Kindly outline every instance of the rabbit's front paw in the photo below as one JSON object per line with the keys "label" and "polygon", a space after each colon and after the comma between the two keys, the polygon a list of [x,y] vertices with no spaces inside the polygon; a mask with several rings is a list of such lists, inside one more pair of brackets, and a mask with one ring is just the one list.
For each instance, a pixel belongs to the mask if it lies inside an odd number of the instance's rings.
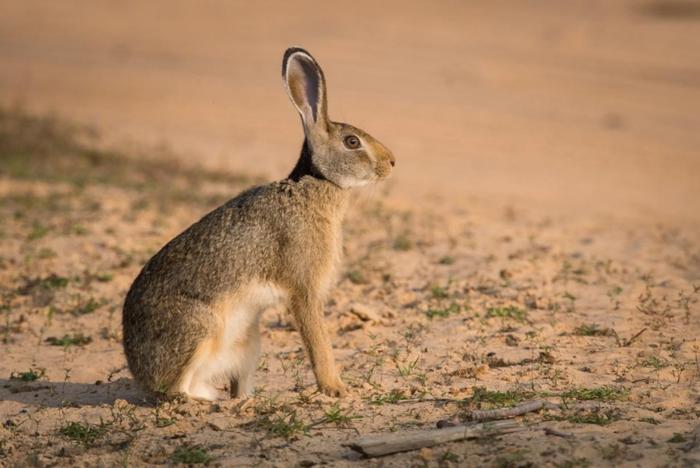
{"label": "rabbit's front paw", "polygon": [[323,393],[329,396],[334,397],[341,397],[346,396],[348,392],[347,388],[343,382],[339,378],[329,383],[319,383],[319,390]]}

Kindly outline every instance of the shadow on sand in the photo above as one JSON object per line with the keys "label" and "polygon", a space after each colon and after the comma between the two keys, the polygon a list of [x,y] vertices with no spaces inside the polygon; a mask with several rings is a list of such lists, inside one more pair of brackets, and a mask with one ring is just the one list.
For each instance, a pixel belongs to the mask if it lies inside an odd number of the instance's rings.
{"label": "shadow on sand", "polygon": [[43,381],[25,382],[14,380],[0,379],[0,400],[7,401],[14,401],[24,404],[55,408],[64,407],[111,405],[117,400],[125,400],[130,403],[141,406],[151,406],[155,405],[155,400],[149,397],[137,387],[133,379],[124,377],[108,383],[91,383],[57,382]]}

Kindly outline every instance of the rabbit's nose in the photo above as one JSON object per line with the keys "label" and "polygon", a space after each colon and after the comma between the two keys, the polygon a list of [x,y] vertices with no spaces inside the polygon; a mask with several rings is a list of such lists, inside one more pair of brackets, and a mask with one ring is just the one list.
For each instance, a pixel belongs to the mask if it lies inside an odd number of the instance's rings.
{"label": "rabbit's nose", "polygon": [[395,161],[396,160],[392,159],[390,161],[391,166],[394,167],[395,165]]}

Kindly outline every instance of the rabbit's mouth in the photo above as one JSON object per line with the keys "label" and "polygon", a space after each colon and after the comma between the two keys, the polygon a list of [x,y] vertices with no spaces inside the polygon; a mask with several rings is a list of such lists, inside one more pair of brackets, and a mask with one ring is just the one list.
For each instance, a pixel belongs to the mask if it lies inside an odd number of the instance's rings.
{"label": "rabbit's mouth", "polygon": [[375,178],[373,178],[373,181],[381,181],[387,178],[388,178],[392,171],[388,170],[383,170],[377,169]]}
{"label": "rabbit's mouth", "polygon": [[375,172],[379,180],[385,179],[391,174],[396,163],[395,158],[391,152],[387,148],[382,145],[378,145],[380,151],[375,152]]}
{"label": "rabbit's mouth", "polygon": [[391,174],[393,167],[396,164],[392,158],[390,161],[382,161],[377,164],[375,171],[376,176],[376,180],[382,180],[387,178]]}

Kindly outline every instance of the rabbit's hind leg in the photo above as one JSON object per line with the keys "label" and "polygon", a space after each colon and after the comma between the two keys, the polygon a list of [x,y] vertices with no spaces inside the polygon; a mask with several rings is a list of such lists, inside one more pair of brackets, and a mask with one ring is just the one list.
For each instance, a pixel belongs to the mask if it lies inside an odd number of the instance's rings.
{"label": "rabbit's hind leg", "polygon": [[245,398],[253,395],[254,390],[254,375],[260,354],[260,338],[259,325],[260,317],[265,309],[282,301],[286,293],[280,288],[270,283],[254,282],[241,290],[230,302],[225,316],[222,340],[225,344],[228,354],[225,358],[228,362],[230,381],[230,393],[232,397]]}
{"label": "rabbit's hind leg", "polygon": [[225,396],[215,387],[214,382],[215,378],[223,372],[222,367],[216,350],[217,346],[214,340],[207,340],[200,345],[193,358],[185,370],[178,386],[178,391],[193,399],[212,401],[221,399]]}
{"label": "rabbit's hind leg", "polygon": [[254,392],[254,375],[260,354],[260,333],[257,321],[250,325],[247,335],[247,339],[238,344],[234,348],[234,355],[232,359],[235,364],[235,368],[232,374],[230,382],[230,393],[231,397],[240,398],[244,398],[252,396]]}

